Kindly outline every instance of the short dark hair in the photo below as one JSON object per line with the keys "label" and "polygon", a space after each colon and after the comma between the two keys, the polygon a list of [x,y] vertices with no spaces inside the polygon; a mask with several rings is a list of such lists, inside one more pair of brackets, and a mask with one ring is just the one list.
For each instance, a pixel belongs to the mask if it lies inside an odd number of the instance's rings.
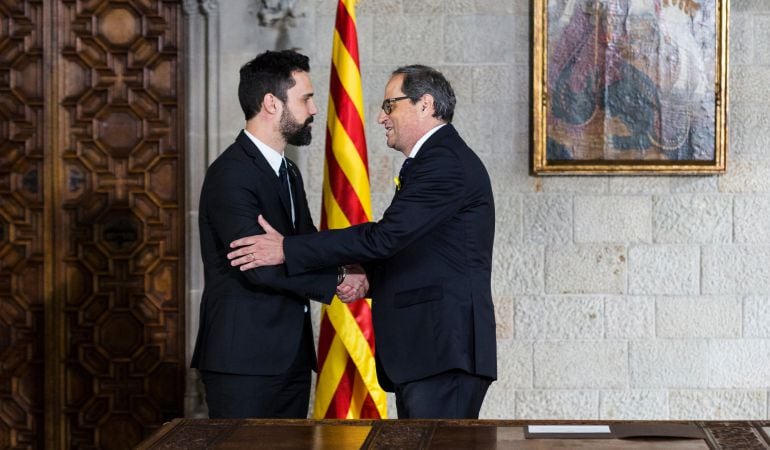
{"label": "short dark hair", "polygon": [[292,73],[297,71],[310,72],[308,57],[292,50],[284,50],[282,51],[267,51],[258,55],[252,60],[243,65],[240,69],[240,80],[238,88],[239,101],[247,121],[252,118],[260,111],[263,97],[270,92],[284,102],[287,102],[287,90],[294,86],[295,81],[292,77]]}
{"label": "short dark hair", "polygon": [[430,67],[423,65],[409,65],[400,67],[393,72],[391,75],[404,74],[402,89],[403,93],[414,103],[425,94],[430,94],[434,100],[434,116],[447,122],[451,122],[453,117],[456,99],[453,89],[442,73]]}

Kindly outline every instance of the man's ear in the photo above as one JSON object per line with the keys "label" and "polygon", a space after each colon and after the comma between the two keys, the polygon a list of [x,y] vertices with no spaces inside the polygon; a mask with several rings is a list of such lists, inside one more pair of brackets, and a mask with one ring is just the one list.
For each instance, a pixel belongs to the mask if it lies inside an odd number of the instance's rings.
{"label": "man's ear", "polygon": [[280,103],[281,103],[277,97],[270,93],[267,93],[263,98],[262,103],[262,107],[267,113],[271,114],[275,114],[279,112],[280,108]]}
{"label": "man's ear", "polygon": [[419,99],[421,111],[428,114],[432,117],[434,110],[434,99],[431,94],[425,94]]}

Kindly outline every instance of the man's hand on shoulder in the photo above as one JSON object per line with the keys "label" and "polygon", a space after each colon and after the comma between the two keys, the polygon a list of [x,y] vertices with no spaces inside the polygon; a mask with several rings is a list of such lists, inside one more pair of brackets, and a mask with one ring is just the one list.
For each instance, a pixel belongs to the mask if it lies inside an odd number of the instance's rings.
{"label": "man's hand on shoulder", "polygon": [[285,260],[283,249],[283,241],[284,237],[271,226],[262,215],[258,215],[258,222],[266,234],[254,235],[238,239],[230,243],[230,248],[237,249],[227,254],[232,266],[239,266],[240,270],[243,271],[263,266],[282,264]]}

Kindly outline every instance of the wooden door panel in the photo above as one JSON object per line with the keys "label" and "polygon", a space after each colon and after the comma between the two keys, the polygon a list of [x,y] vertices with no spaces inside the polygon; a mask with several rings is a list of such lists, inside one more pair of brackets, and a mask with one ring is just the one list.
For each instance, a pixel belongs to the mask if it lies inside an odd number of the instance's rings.
{"label": "wooden door panel", "polygon": [[60,84],[65,87],[59,108],[61,153],[56,163],[61,176],[57,187],[60,198],[56,214],[61,221],[56,240],[62,268],[56,272],[57,282],[72,286],[64,292],[61,330],[65,341],[63,418],[70,444],[85,448],[124,448],[136,443],[166,420],[181,415],[184,378],[183,303],[183,169],[178,70],[180,53],[179,6],[176,2],[146,1],[113,2],[105,1],[61,1],[60,19],[58,61],[63,70],[57,73]]}
{"label": "wooden door panel", "polygon": [[111,1],[33,0],[0,3],[0,447],[43,448],[46,436],[50,447],[129,448],[166,421],[182,414],[185,373],[184,334],[184,178],[182,94],[180,72],[180,2],[145,0]]}
{"label": "wooden door panel", "polygon": [[43,338],[45,334],[44,313],[44,289],[45,271],[43,177],[44,151],[42,127],[44,120],[42,18],[42,4],[34,2],[4,2],[0,7],[0,447],[29,447],[37,445],[37,437],[43,432],[44,365]]}

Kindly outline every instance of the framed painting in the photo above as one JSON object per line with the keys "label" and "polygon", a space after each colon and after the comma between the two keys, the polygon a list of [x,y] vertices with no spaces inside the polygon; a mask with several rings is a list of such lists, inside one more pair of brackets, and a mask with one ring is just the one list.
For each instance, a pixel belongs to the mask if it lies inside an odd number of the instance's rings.
{"label": "framed painting", "polygon": [[727,59],[728,0],[533,0],[533,171],[537,174],[696,174],[725,172],[727,141]]}

